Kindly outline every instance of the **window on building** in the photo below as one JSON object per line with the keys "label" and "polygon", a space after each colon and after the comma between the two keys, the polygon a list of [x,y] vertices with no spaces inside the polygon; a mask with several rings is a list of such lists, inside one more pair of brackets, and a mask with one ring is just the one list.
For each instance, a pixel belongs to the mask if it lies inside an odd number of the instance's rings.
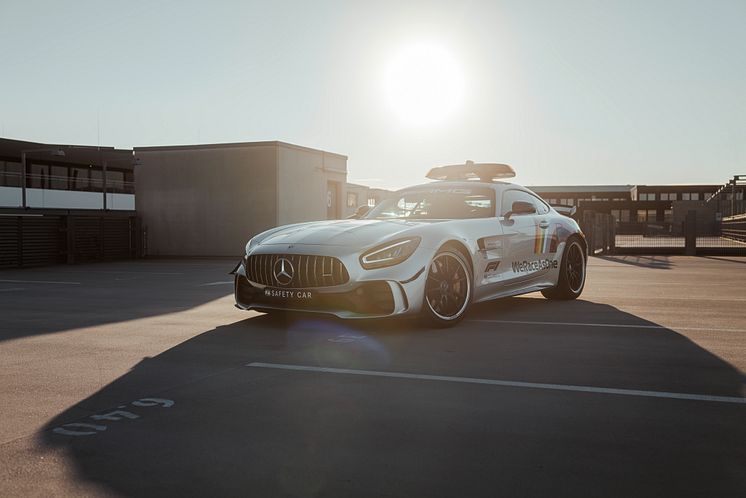
{"label": "window on building", "polygon": [[693,200],[699,200],[699,193],[697,192],[689,192],[685,193],[682,193],[682,200],[686,201]]}
{"label": "window on building", "polygon": [[637,210],[637,222],[639,223],[643,223],[647,221],[647,211],[645,210]]}
{"label": "window on building", "polygon": [[0,186],[15,187],[21,187],[21,165],[19,162],[7,161],[0,161]]}
{"label": "window on building", "polygon": [[82,168],[76,167],[71,169],[71,179],[70,183],[73,190],[85,191],[90,189],[89,176],[89,168]]}
{"label": "window on building", "polygon": [[620,214],[621,214],[620,220],[625,223],[629,223],[630,221],[630,210],[626,209],[622,209]]}
{"label": "window on building", "polygon": [[368,198],[367,203],[368,206],[371,207],[371,208],[376,206],[376,199],[374,198]]}
{"label": "window on building", "polygon": [[611,214],[614,218],[616,223],[618,224],[621,220],[621,210],[615,209],[610,210]]}
{"label": "window on building", "polygon": [[358,197],[357,193],[349,192],[348,191],[347,198],[347,207],[352,208],[356,208],[358,204]]}
{"label": "window on building", "polygon": [[28,182],[27,186],[31,188],[37,188],[42,189],[49,188],[49,166],[45,164],[32,163],[29,170],[29,173],[27,178]]}
{"label": "window on building", "polygon": [[654,193],[640,193],[637,198],[641,201],[652,201],[656,200],[656,194]]}
{"label": "window on building", "polygon": [[673,213],[672,209],[665,209],[664,212],[664,222],[667,223],[672,223],[673,221]]}
{"label": "window on building", "polygon": [[90,174],[90,190],[97,191],[102,191],[103,187],[103,173],[101,169],[90,168],[89,172]]}
{"label": "window on building", "polygon": [[647,221],[649,222],[653,222],[657,221],[657,211],[653,209],[651,210],[647,210]]}
{"label": "window on building", "polygon": [[677,200],[677,194],[675,193],[661,193],[660,196],[660,200],[665,201],[673,201]]}
{"label": "window on building", "polygon": [[134,194],[134,173],[131,171],[124,171],[124,193]]}
{"label": "window on building", "polygon": [[107,170],[107,191],[111,192],[124,193],[124,172],[117,170]]}
{"label": "window on building", "polygon": [[65,166],[52,165],[50,169],[50,188],[58,190],[68,190],[68,168]]}

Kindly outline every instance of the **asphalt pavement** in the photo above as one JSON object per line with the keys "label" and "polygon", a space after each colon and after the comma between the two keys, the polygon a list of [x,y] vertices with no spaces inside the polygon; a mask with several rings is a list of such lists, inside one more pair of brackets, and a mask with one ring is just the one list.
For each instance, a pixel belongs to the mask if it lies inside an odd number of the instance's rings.
{"label": "asphalt pavement", "polygon": [[550,301],[536,294],[475,305],[462,323],[451,329],[427,329],[408,321],[347,321],[311,315],[266,315],[234,309],[230,271],[233,260],[149,260],[0,271],[0,496],[373,496],[575,496],[746,496],[746,257],[591,257],[586,290],[577,302]]}

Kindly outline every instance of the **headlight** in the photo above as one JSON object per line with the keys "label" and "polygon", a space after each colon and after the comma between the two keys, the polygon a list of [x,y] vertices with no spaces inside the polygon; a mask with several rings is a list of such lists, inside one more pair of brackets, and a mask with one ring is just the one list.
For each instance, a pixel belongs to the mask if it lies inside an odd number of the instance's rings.
{"label": "headlight", "polygon": [[368,270],[396,265],[404,261],[411,256],[418,246],[421,240],[420,236],[409,238],[387,243],[376,247],[362,254],[360,260],[362,267]]}

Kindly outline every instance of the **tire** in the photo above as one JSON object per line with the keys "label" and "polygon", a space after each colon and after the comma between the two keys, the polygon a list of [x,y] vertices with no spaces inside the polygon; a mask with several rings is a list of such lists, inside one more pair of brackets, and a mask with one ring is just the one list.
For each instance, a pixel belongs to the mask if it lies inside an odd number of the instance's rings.
{"label": "tire", "polygon": [[545,298],[552,299],[568,300],[577,299],[581,294],[583,290],[586,276],[587,258],[580,240],[576,237],[570,237],[563,253],[558,281],[555,287],[541,291]]}
{"label": "tire", "polygon": [[445,327],[453,325],[462,320],[472,300],[473,288],[471,268],[467,261],[461,253],[453,249],[445,248],[438,251],[428,266],[428,272],[423,299],[423,317],[426,324],[438,327]]}

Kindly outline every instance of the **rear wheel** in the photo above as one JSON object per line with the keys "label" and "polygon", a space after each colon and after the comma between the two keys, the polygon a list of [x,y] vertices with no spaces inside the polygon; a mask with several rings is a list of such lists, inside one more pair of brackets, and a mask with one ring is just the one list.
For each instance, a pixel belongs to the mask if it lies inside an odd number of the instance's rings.
{"label": "rear wheel", "polygon": [[562,258],[558,282],[555,287],[541,291],[546,298],[568,300],[575,299],[581,295],[585,283],[587,259],[581,243],[576,237],[569,238]]}
{"label": "rear wheel", "polygon": [[450,249],[442,249],[435,256],[429,266],[425,290],[423,306],[423,314],[429,324],[437,326],[449,326],[456,323],[462,319],[471,301],[472,293],[471,271],[465,257],[457,251]]}

